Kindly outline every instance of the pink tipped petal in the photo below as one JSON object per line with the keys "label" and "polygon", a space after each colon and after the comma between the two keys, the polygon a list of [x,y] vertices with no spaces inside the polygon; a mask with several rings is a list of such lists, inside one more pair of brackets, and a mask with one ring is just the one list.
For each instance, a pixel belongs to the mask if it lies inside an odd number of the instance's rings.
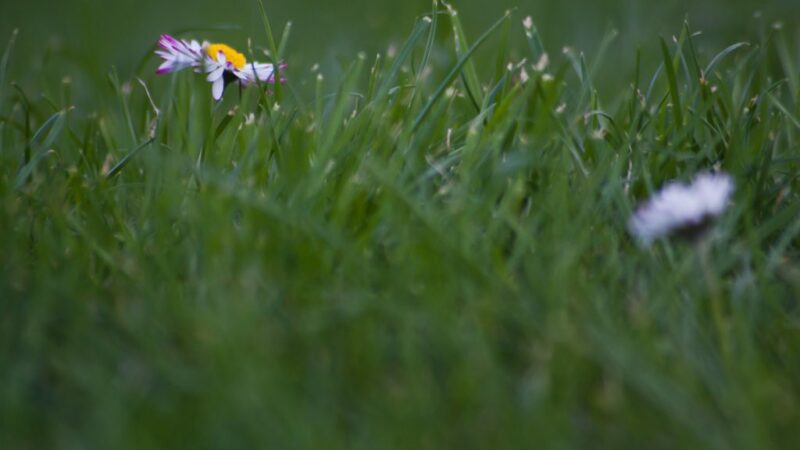
{"label": "pink tipped petal", "polygon": [[160,36],[158,43],[159,50],[156,50],[155,54],[164,60],[169,64],[163,64],[157,71],[157,73],[163,73],[182,70],[191,67],[197,67],[202,60],[202,53],[194,48],[198,45],[196,42],[190,43],[182,40],[178,40],[169,35],[164,34]]}
{"label": "pink tipped petal", "polygon": [[169,36],[167,35],[161,35],[158,42],[158,46],[161,48],[166,50],[169,49],[169,42],[168,40]]}
{"label": "pink tipped petal", "polygon": [[[288,66],[289,65],[285,63],[281,63],[278,67],[279,69],[278,71],[281,76],[280,76],[279,80],[281,84],[283,84],[287,81],[286,77],[282,76],[284,71]],[[269,83],[274,84],[275,82],[275,72],[270,75]]]}
{"label": "pink tipped petal", "polygon": [[171,72],[172,66],[173,65],[169,62],[164,62],[164,63],[160,65],[156,71],[157,74],[163,74]]}

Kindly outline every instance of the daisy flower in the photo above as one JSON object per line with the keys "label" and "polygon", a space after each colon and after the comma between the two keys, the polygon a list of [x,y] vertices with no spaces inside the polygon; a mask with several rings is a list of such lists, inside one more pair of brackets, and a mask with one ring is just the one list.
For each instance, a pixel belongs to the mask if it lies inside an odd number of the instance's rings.
{"label": "daisy flower", "polygon": [[734,182],[728,174],[722,173],[715,174],[705,173],[699,175],[690,183],[671,182],[646,202],[640,206],[628,222],[629,231],[646,245],[659,238],[674,234],[689,237],[698,237],[707,229],[708,225],[726,209],[734,189]]}
{"label": "daisy flower", "polygon": [[[212,85],[212,97],[216,100],[221,100],[225,86],[235,82],[242,86],[248,86],[259,82],[271,84],[275,84],[275,72],[273,64],[253,62],[248,62],[243,54],[225,44],[180,40],[168,35],[162,35],[158,43],[159,49],[155,53],[165,61],[157,68],[156,74],[169,73],[191,68],[197,73],[206,73],[206,78]],[[278,69],[284,69],[287,65],[281,64]],[[281,83],[286,80],[281,78]]]}

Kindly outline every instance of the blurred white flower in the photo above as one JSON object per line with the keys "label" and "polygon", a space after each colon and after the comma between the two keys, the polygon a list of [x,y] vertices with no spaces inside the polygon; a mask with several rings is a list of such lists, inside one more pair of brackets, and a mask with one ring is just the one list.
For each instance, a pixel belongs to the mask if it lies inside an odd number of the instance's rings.
{"label": "blurred white flower", "polygon": [[[160,49],[155,53],[166,61],[157,69],[157,74],[169,73],[192,67],[196,73],[207,73],[206,79],[212,84],[212,97],[216,100],[221,100],[224,89],[228,84],[236,82],[241,86],[246,86],[260,82],[271,84],[275,84],[275,72],[273,64],[269,64],[254,62],[248,63],[244,55],[226,44],[221,44],[204,42],[179,40],[167,35],[161,35],[158,45]],[[279,68],[284,69],[287,65],[281,64]],[[285,81],[282,77],[281,82]]]}
{"label": "blurred white flower", "polygon": [[689,184],[671,182],[646,202],[641,205],[628,222],[629,231],[643,243],[647,244],[662,237],[675,234],[693,237],[700,235],[714,219],[720,215],[727,207],[734,188],[734,181],[728,174],[722,173],[715,174],[704,173],[699,175]]}

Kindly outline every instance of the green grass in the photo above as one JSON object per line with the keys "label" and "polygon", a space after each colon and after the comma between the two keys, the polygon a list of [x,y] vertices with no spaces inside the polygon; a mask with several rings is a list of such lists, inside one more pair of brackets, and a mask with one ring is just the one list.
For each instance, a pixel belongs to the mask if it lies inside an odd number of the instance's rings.
{"label": "green grass", "polygon": [[[392,55],[352,57],[336,80],[290,64],[287,84],[272,92],[229,89],[222,104],[212,102],[209,83],[189,72],[155,78],[152,59],[137,76],[122,78],[113,70],[95,93],[103,102],[73,105],[71,82],[43,95],[4,81],[15,56],[11,43],[0,63],[0,358],[0,448],[9,449],[281,448],[286,449],[604,448],[797,449],[796,427],[800,420],[800,182],[800,78],[797,48],[785,31],[764,26],[743,44],[711,49],[688,26],[637,54],[617,53],[611,34],[595,55],[550,48],[533,29],[526,38],[519,13],[502,16],[485,34],[469,35],[444,5],[414,23],[409,39]],[[707,238],[705,253],[686,243],[666,240],[644,250],[626,233],[626,222],[635,205],[667,181],[716,167],[732,173],[738,186],[733,204]],[[285,49],[291,34],[277,32],[253,37],[257,48]],[[600,90],[592,79],[634,65],[633,73],[617,73],[622,91]],[[551,61],[543,72],[531,69],[546,50]],[[526,83],[509,57],[525,58]],[[512,47],[514,39],[529,39],[525,47]]]}

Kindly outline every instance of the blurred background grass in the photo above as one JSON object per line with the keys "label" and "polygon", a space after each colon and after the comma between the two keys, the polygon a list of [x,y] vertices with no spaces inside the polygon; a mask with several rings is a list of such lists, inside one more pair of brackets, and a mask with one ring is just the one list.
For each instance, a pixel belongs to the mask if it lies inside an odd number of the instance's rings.
{"label": "blurred background grass", "polygon": [[[250,36],[263,46],[264,38],[256,2],[252,0],[213,1],[209,0],[182,0],[166,2],[154,0],[32,0],[23,2],[3,0],[0,29],[3,42],[16,27],[20,32],[10,76],[24,86],[56,86],[65,75],[74,81],[79,95],[94,92],[90,85],[104,81],[110,67],[117,67],[122,77],[127,78],[151,51],[159,33],[197,30],[186,34],[201,39],[218,39],[243,47]],[[615,52],[631,57],[617,61],[620,71],[632,67],[636,47],[657,49],[657,35],[670,36],[678,32],[684,18],[688,18],[693,28],[704,33],[703,41],[716,49],[732,42],[751,39],[758,28],[758,14],[767,22],[781,20],[794,38],[799,35],[794,26],[800,23],[800,3],[795,0],[704,0],[700,1],[666,0],[655,2],[635,0],[563,0],[559,1],[527,0],[459,0],[452,3],[459,11],[469,36],[475,37],[507,9],[516,8],[518,19],[532,15],[550,49],[570,46],[591,55],[604,35],[613,28],[619,31]],[[429,0],[391,1],[387,0],[307,1],[273,0],[266,3],[274,27],[280,29],[288,20],[293,23],[289,54],[294,71],[320,63],[323,71],[333,70],[338,60],[350,60],[359,51],[370,53],[385,51],[388,45],[404,41],[413,24],[413,20],[430,9]],[[597,81],[601,84],[615,81],[615,73],[603,73]]]}

